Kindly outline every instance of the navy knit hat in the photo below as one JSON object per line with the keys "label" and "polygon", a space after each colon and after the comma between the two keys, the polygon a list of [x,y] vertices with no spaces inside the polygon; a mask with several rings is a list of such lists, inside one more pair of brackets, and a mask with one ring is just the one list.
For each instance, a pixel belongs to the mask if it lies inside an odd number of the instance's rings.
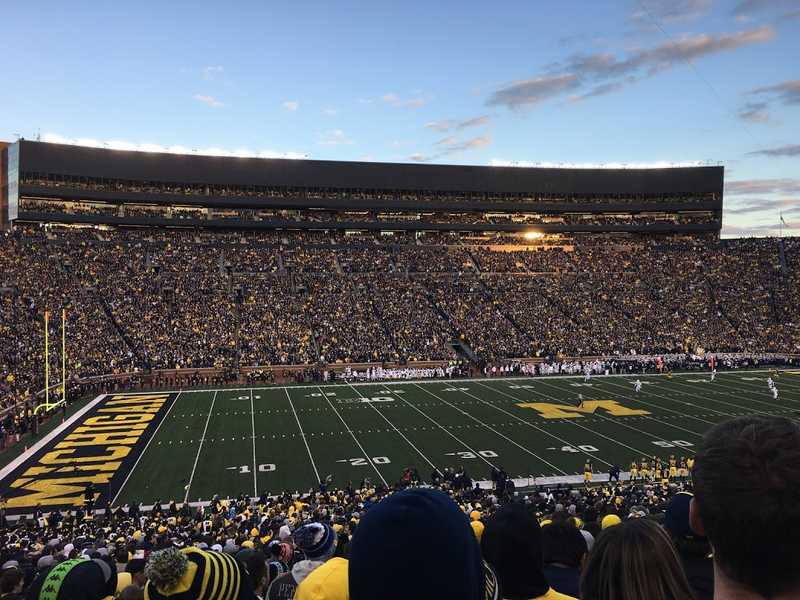
{"label": "navy knit hat", "polygon": [[521,504],[508,504],[496,512],[486,523],[481,542],[481,546],[485,558],[495,569],[505,598],[537,598],[546,594],[550,587],[543,573],[543,556],[541,528],[531,507]]}
{"label": "navy knit hat", "polygon": [[331,556],[335,550],[336,546],[336,534],[329,525],[320,523],[312,523],[298,528],[292,535],[296,547],[302,551],[309,560],[323,560]]}
{"label": "navy knit hat", "polygon": [[427,489],[411,489],[392,495],[370,508],[362,519],[352,541],[349,565],[349,588],[350,600],[409,600],[444,600],[451,598],[462,600],[482,600],[499,597],[494,573],[483,562],[478,545],[467,518],[450,497],[440,491]]}
{"label": "navy knit hat", "polygon": [[687,492],[680,492],[673,497],[668,506],[665,514],[664,527],[668,530],[672,537],[677,539],[686,538],[699,538],[702,536],[697,536],[691,528],[689,518],[690,504],[694,494]]}

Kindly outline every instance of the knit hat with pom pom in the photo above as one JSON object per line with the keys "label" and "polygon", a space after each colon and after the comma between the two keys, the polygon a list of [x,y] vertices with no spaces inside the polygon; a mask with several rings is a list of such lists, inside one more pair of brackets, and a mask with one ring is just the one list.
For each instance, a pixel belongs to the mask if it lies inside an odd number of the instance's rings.
{"label": "knit hat with pom pom", "polygon": [[205,551],[192,547],[180,549],[170,548],[152,553],[144,570],[148,580],[145,589],[145,600],[238,600],[251,599],[253,594],[249,577],[245,576],[244,568],[234,557],[223,553]]}

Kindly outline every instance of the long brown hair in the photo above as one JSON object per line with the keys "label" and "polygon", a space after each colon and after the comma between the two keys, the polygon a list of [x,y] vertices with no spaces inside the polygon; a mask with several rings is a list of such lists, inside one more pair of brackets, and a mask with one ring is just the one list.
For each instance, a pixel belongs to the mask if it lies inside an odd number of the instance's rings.
{"label": "long brown hair", "polygon": [[672,543],[665,531],[657,524],[646,519],[634,519],[604,530],[600,535],[590,555],[581,579],[581,600],[693,600],[694,596]]}

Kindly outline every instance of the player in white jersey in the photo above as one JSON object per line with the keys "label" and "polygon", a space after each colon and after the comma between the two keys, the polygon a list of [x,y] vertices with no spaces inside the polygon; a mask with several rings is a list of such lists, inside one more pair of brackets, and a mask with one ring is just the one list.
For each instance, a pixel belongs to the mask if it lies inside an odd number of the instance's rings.
{"label": "player in white jersey", "polygon": [[771,388],[774,400],[778,400],[778,393],[779,395],[778,389],[777,387],[773,385],[773,387]]}
{"label": "player in white jersey", "polygon": [[635,393],[639,393],[641,390],[642,386],[642,382],[638,379],[634,382],[634,387]]}
{"label": "player in white jersey", "polygon": [[714,382],[716,375],[716,369],[712,369],[710,378],[710,382]]}
{"label": "player in white jersey", "polygon": [[768,388],[771,390],[773,390],[775,386],[774,382],[771,376],[767,379]]}
{"label": "player in white jersey", "polygon": [[588,364],[584,369],[585,377],[585,382],[589,382],[591,378],[591,368]]}

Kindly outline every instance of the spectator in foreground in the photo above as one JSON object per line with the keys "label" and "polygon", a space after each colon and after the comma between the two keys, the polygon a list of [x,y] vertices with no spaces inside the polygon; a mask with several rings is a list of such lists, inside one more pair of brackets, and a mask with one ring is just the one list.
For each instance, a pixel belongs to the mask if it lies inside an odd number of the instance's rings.
{"label": "spectator in foreground", "polygon": [[780,600],[800,597],[800,458],[800,428],[796,422],[783,417],[747,416],[720,423],[707,432],[697,453],[693,474],[695,496],[690,507],[692,529],[707,536],[714,553],[715,599],[755,600],[762,599]]}
{"label": "spectator in foreground", "polygon": [[587,553],[587,540],[578,528],[570,521],[564,519],[541,528],[544,566],[544,575],[550,585],[555,591],[579,598],[580,590],[579,584],[581,572]]}
{"label": "spectator in foreground", "polygon": [[573,596],[568,596],[553,590],[544,575],[543,564],[542,535],[540,525],[531,508],[521,504],[509,504],[504,506],[486,523],[481,542],[483,554],[488,563],[495,569],[503,598],[510,600],[574,600]]}
{"label": "spectator in foreground", "polygon": [[319,523],[312,523],[298,528],[292,535],[296,547],[305,556],[305,560],[299,560],[292,567],[290,571],[281,575],[271,582],[267,590],[267,599],[272,600],[292,600],[298,587],[310,573],[321,566],[334,555],[337,545],[337,536],[330,525]]}
{"label": "spectator in foreground", "polygon": [[694,596],[681,566],[680,561],[666,532],[654,522],[647,519],[633,519],[607,529],[600,535],[590,555],[581,579],[581,600],[693,600]]}
{"label": "spectator in foreground", "polygon": [[666,510],[664,526],[670,536],[681,561],[685,573],[697,600],[714,600],[714,574],[712,554],[708,541],[705,537],[697,535],[690,527],[690,507],[693,496],[691,492],[679,492],[671,500]]}
{"label": "spectator in foreground", "polygon": [[392,495],[370,508],[362,519],[352,541],[348,573],[350,600],[493,600],[498,598],[496,581],[493,572],[485,566],[476,539],[466,516],[449,496],[442,492],[430,489],[411,489]]}
{"label": "spectator in foreground", "polygon": [[254,598],[249,578],[243,567],[236,559],[222,552],[208,552],[192,547],[179,550],[175,548],[169,548],[155,552],[149,556],[145,571],[148,578],[144,595],[149,600],[250,600]]}

